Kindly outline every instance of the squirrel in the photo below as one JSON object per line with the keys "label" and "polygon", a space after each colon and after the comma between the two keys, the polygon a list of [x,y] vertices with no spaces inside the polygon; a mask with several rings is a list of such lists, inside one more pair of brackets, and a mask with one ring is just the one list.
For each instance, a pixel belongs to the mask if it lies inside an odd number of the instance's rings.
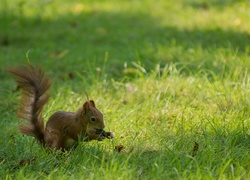
{"label": "squirrel", "polygon": [[45,74],[41,68],[34,68],[31,64],[27,66],[20,66],[16,68],[6,68],[5,70],[15,76],[18,87],[22,90],[22,97],[17,115],[20,118],[27,120],[29,122],[24,125],[19,125],[19,129],[22,134],[33,136],[45,147],[65,150],[67,147],[67,141],[71,139],[78,142],[78,139],[87,141],[92,140],[97,140],[101,141],[107,138],[114,138],[112,132],[106,132],[103,130],[105,127],[102,113],[97,109],[93,100],[88,100],[75,112],[71,112],[59,111],[54,113],[48,120],[44,128],[44,120],[42,116],[42,110],[44,106],[48,101],[50,97],[48,91],[51,85],[50,79]]}

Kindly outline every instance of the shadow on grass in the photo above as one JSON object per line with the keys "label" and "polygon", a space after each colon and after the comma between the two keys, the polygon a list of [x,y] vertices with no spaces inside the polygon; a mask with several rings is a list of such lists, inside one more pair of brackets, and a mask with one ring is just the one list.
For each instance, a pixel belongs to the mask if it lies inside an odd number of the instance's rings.
{"label": "shadow on grass", "polygon": [[[249,153],[250,143],[249,135],[245,132],[238,130],[234,132],[220,132],[214,133],[206,132],[198,137],[193,132],[174,139],[172,137],[172,144],[169,144],[168,137],[164,137],[165,141],[161,141],[162,144],[160,149],[153,146],[148,148],[146,144],[136,148],[127,147],[119,153],[110,151],[111,146],[106,146],[102,147],[98,142],[83,143],[75,148],[63,153],[53,151],[53,152],[43,149],[34,141],[28,141],[28,137],[24,142],[19,140],[24,137],[18,136],[11,142],[5,143],[5,145],[0,153],[0,159],[2,163],[3,169],[8,169],[6,172],[13,176],[23,170],[33,172],[39,172],[47,176],[54,172],[54,170],[63,170],[64,175],[69,175],[73,172],[79,173],[87,177],[89,174],[88,170],[95,169],[104,169],[115,170],[117,167],[123,169],[134,169],[133,173],[139,177],[158,177],[160,180],[170,173],[174,178],[179,174],[174,171],[174,168],[178,169],[180,174],[184,173],[188,169],[191,173],[196,169],[197,165],[211,169],[219,169],[227,161],[233,159],[233,164],[242,164],[242,167],[248,169],[249,165],[247,158],[246,158]],[[195,154],[193,153],[196,140],[199,146],[196,150]],[[7,150],[12,149],[11,152]],[[215,173],[219,173],[217,170]],[[216,167],[212,165],[217,165]]]}
{"label": "shadow on grass", "polygon": [[[242,132],[235,134],[235,132],[228,132],[235,137],[231,137],[228,135],[215,134],[206,137],[202,136],[198,138],[191,134],[178,139],[174,144],[168,147],[167,142],[163,142],[161,150],[152,150],[145,148],[145,150],[133,151],[131,156],[129,160],[129,166],[135,168],[138,176],[143,177],[159,177],[164,176],[158,179],[163,179],[166,174],[170,175],[177,178],[179,173],[182,174],[186,172],[191,173],[198,167],[204,167],[215,170],[215,176],[219,172],[220,166],[224,165],[225,161],[233,160],[233,164],[242,164],[243,168],[249,168],[246,158],[249,154],[249,147],[250,149],[249,141],[250,143],[249,136],[244,132]],[[130,155],[125,153],[121,158],[124,158],[124,155]],[[175,169],[176,168],[179,172],[176,172]],[[231,169],[228,169],[229,174]]]}
{"label": "shadow on grass", "polygon": [[244,0],[219,0],[221,1],[215,0],[211,0],[209,1],[205,1],[195,2],[187,3],[187,5],[192,7],[198,9],[208,10],[210,7],[223,8],[234,5],[236,3],[247,2]]}
{"label": "shadow on grass", "polygon": [[[133,61],[140,62],[148,71],[154,68],[156,64],[179,63],[190,63],[191,58],[193,63],[190,67],[193,72],[198,70],[201,59],[192,56],[188,57],[182,56],[189,50],[195,50],[199,48],[211,51],[218,49],[227,49],[237,51],[238,53],[245,52],[249,47],[250,35],[246,33],[229,30],[225,31],[221,29],[199,29],[191,30],[161,25],[158,20],[151,17],[146,14],[130,14],[111,12],[102,12],[95,11],[76,16],[71,14],[67,14],[58,18],[57,20],[23,19],[10,15],[11,20],[5,33],[1,33],[2,46],[3,50],[0,52],[4,57],[8,56],[9,60],[16,61],[18,55],[23,54],[31,49],[32,60],[36,63],[43,63],[53,71],[58,72],[81,71],[106,65],[106,70],[111,76],[118,77],[122,76],[123,67],[125,62],[129,63]],[[210,61],[202,68],[213,71],[213,60],[208,60]],[[3,65],[10,64],[3,57],[1,61]],[[104,64],[105,55],[108,51],[107,63]],[[1,19],[1,21],[6,21],[6,19]],[[20,60],[21,64],[25,60]],[[11,52],[11,54],[5,55]],[[17,55],[11,55],[13,53]]]}

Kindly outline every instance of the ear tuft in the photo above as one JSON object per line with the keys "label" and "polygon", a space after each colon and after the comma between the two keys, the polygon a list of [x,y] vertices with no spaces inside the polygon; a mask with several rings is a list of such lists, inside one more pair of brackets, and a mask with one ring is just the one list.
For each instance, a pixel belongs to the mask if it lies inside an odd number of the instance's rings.
{"label": "ear tuft", "polygon": [[83,112],[86,113],[86,111],[90,109],[90,105],[91,107],[95,107],[95,104],[93,100],[88,100],[90,101],[86,101],[83,105]]}
{"label": "ear tuft", "polygon": [[89,105],[93,107],[95,107],[95,104],[93,100],[89,100]]}
{"label": "ear tuft", "polygon": [[87,110],[89,110],[90,107],[88,101],[84,103],[83,106],[83,113],[85,114]]}

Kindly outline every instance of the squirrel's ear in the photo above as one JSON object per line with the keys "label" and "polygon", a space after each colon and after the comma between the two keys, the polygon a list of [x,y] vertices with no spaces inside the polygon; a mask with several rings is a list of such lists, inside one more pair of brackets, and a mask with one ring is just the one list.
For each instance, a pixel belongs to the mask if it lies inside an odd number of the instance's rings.
{"label": "squirrel's ear", "polygon": [[83,106],[83,113],[86,113],[87,109],[88,111],[90,107],[89,104],[89,102],[88,101],[84,103]]}
{"label": "squirrel's ear", "polygon": [[90,100],[89,103],[90,106],[95,107],[95,104],[93,100]]}
{"label": "squirrel's ear", "polygon": [[83,112],[86,113],[86,111],[90,109],[90,105],[91,107],[95,107],[95,104],[93,100],[92,100],[85,102],[83,105]]}

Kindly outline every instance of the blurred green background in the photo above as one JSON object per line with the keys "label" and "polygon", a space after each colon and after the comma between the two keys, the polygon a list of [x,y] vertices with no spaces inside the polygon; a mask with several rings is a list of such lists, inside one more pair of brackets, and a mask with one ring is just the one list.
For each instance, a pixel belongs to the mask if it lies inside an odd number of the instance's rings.
{"label": "blurred green background", "polygon": [[[122,77],[127,74],[136,72],[132,70],[135,66],[130,62],[134,62],[149,71],[153,69],[157,63],[163,66],[170,63],[174,63],[186,74],[194,74],[201,71],[214,73],[219,76],[236,71],[235,73],[244,72],[244,67],[249,67],[250,36],[249,31],[249,1],[223,0],[218,1],[192,0],[159,1],[155,2],[150,0],[133,0],[129,1],[121,0],[81,1],[37,0],[33,1],[25,0],[2,0],[0,7],[0,20],[1,24],[0,37],[0,62],[2,67],[26,63],[26,53],[32,63],[41,65],[51,72],[56,72],[52,75],[67,76],[67,72],[77,71],[84,74],[95,69],[99,70],[106,64],[106,73],[114,77]],[[2,71],[0,76],[4,76]],[[125,68],[129,68],[126,72]]]}

